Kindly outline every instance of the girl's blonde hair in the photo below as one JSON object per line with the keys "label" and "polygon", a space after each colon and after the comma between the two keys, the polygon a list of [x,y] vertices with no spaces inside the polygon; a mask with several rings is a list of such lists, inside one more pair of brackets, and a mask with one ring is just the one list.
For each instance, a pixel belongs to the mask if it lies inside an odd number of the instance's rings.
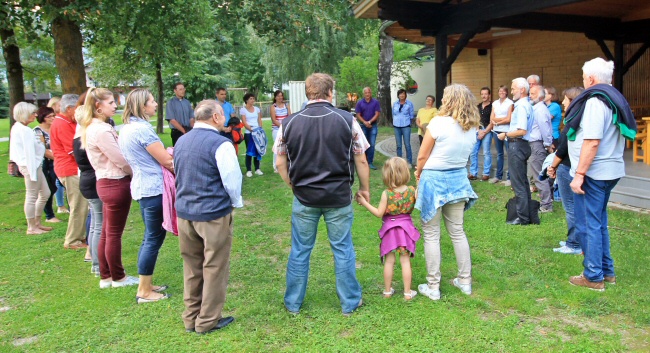
{"label": "girl's blonde hair", "polygon": [[384,185],[390,189],[392,189],[407,184],[410,180],[410,172],[407,161],[402,158],[398,157],[393,157],[386,161],[382,169],[382,176]]}
{"label": "girl's blonde hair", "polygon": [[75,113],[75,119],[78,123],[81,129],[81,145],[85,150],[86,142],[86,128],[92,123],[92,119],[95,117],[103,121],[107,120],[106,116],[100,110],[98,113],[97,104],[108,99],[113,98],[113,94],[109,89],[92,87],[87,90],[84,104],[77,107]]}
{"label": "girl's blonde hair", "polygon": [[444,89],[443,93],[442,104],[439,110],[439,116],[450,116],[459,123],[463,131],[468,131],[470,128],[479,126],[480,117],[475,96],[471,92],[465,85],[459,84],[451,84]]}
{"label": "girl's blonde hair", "polygon": [[[48,101],[47,106],[47,107],[52,108],[57,103],[61,101],[61,97],[55,96]],[[60,111],[55,111],[55,112],[57,115]],[[58,109],[60,110],[60,108]]]}
{"label": "girl's blonde hair", "polygon": [[130,121],[130,117],[132,116],[143,119],[147,121],[151,118],[145,112],[145,106],[149,98],[153,96],[149,90],[141,88],[132,90],[127,96],[123,116],[123,123],[127,125]]}

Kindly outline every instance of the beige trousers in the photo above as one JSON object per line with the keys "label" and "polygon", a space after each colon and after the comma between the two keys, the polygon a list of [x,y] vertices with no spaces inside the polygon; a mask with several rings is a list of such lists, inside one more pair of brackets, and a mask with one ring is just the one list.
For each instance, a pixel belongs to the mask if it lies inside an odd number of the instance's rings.
{"label": "beige trousers", "polygon": [[36,172],[37,177],[35,182],[31,180],[27,167],[23,166],[19,166],[19,170],[23,174],[26,188],[26,193],[24,207],[24,212],[27,219],[37,218],[40,220],[46,203],[51,194],[49,187],[41,166],[39,166]]}
{"label": "beige trousers", "polygon": [[232,213],[223,217],[207,222],[194,222],[178,218],[179,241],[181,254],[184,262],[184,296],[185,310],[182,315],[186,329],[194,328],[198,332],[204,332],[213,328],[222,317],[222,311],[226,297],[226,292],[229,276],[229,262],[232,240]]}
{"label": "beige trousers", "polygon": [[89,210],[87,200],[82,195],[79,188],[79,177],[75,175],[76,176],[60,177],[59,179],[63,186],[65,187],[70,209],[70,214],[64,242],[64,246],[79,245],[85,241],[86,222]]}
{"label": "beige trousers", "polygon": [[441,278],[440,266],[441,262],[440,240],[441,220],[444,216],[446,228],[449,234],[454,248],[458,269],[458,277],[461,284],[471,284],[471,258],[469,245],[463,227],[465,202],[449,204],[443,205],[438,211],[433,219],[427,223],[423,223],[424,252],[427,271],[427,283],[431,289],[439,289]]}

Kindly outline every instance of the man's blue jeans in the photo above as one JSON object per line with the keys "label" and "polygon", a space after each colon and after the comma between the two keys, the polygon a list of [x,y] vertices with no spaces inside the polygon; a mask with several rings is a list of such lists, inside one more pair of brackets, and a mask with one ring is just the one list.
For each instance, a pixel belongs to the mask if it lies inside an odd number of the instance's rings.
{"label": "man's blue jeans", "polygon": [[402,142],[403,140],[406,148],[406,158],[409,164],[413,164],[412,161],[412,153],[410,141],[411,129],[410,125],[405,127],[394,127],[394,131],[396,142],[396,153],[398,157],[402,157]]}
{"label": "man's blue jeans", "polygon": [[[470,156],[470,174],[473,176],[477,176],[478,172],[478,160],[479,150],[482,149],[484,157],[483,170],[483,176],[489,176],[492,165],[492,157],[490,149],[491,149],[492,135],[494,135],[490,132],[485,135],[482,140],[477,140],[474,148]],[[477,134],[478,137],[478,131]]]}
{"label": "man's blue jeans", "polygon": [[141,210],[141,214],[144,222],[145,230],[144,237],[138,255],[138,274],[148,276],[153,274],[159,251],[164,241],[166,234],[166,230],[162,227],[163,221],[163,209],[162,194],[157,196],[145,197],[139,200]]}
{"label": "man's blue jeans", "polygon": [[576,232],[584,254],[583,264],[584,268],[583,274],[591,282],[602,282],[605,276],[615,276],[613,260],[610,251],[610,239],[608,229],[607,205],[611,191],[616,185],[619,179],[611,180],[595,180],[585,175],[582,189],[586,194],[574,194],[574,209]]}
{"label": "man's blue jeans", "polygon": [[574,194],[570,186],[570,184],[573,178],[570,175],[570,168],[565,165],[561,164],[557,167],[556,176],[556,180],[558,184],[558,188],[564,209],[568,229],[566,246],[573,249],[581,249],[581,247],[576,234],[575,227],[574,204]]}
{"label": "man's blue jeans", "polygon": [[372,164],[374,160],[376,138],[378,131],[378,127],[376,123],[369,128],[362,124],[361,123],[361,128],[370,146],[366,151],[366,155],[368,163]]}
{"label": "man's blue jeans", "polygon": [[287,286],[284,298],[284,302],[287,309],[292,312],[299,312],[304,300],[309,275],[310,263],[310,256],[315,242],[319,220],[323,215],[325,222],[334,258],[337,292],[342,308],[343,313],[353,312],[358,306],[361,300],[361,287],[356,276],[356,255],[353,247],[351,229],[353,221],[353,208],[351,204],[340,208],[315,208],[302,205],[294,196],[292,215],[292,244],[287,266],[286,282]]}
{"label": "man's blue jeans", "polygon": [[[497,156],[497,165],[496,178],[502,180],[503,180],[504,166],[504,146],[507,151],[508,147],[508,142],[504,140],[499,140],[497,137],[495,140],[496,143],[495,148],[496,146]],[[506,179],[510,179],[509,175],[509,171]]]}

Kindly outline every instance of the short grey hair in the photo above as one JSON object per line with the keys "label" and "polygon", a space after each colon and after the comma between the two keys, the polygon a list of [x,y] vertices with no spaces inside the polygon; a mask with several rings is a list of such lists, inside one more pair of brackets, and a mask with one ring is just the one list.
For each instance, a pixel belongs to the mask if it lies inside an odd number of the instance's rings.
{"label": "short grey hair", "polygon": [[195,119],[198,121],[204,121],[208,120],[216,113],[224,117],[224,112],[220,105],[218,104],[216,100],[212,99],[208,99],[202,101],[198,103],[194,111]]}
{"label": "short grey hair", "polygon": [[62,96],[60,103],[60,112],[64,112],[69,108],[67,107],[71,107],[75,108],[79,99],[79,95],[75,94],[66,94]]}
{"label": "short grey hair", "polygon": [[591,76],[595,77],[598,83],[611,84],[614,68],[614,61],[606,61],[599,57],[593,59],[586,62],[585,63],[582,68],[583,73],[587,76]]}
{"label": "short grey hair", "polygon": [[15,121],[25,124],[28,122],[30,115],[32,115],[36,112],[38,108],[33,104],[25,102],[18,102],[14,107],[13,114]]}
{"label": "short grey hair", "polygon": [[519,77],[514,79],[513,78],[512,82],[516,87],[525,89],[525,94],[528,94],[530,88],[528,83],[527,80],[522,77]]}
{"label": "short grey hair", "polygon": [[528,79],[529,80],[533,79],[539,86],[540,82],[540,77],[538,75],[532,74],[534,75],[529,75],[526,80],[528,83]]}
{"label": "short grey hair", "polygon": [[546,94],[545,95],[545,90],[544,86],[540,85],[537,85],[537,87],[539,90],[538,98],[538,102],[540,102],[544,101]]}

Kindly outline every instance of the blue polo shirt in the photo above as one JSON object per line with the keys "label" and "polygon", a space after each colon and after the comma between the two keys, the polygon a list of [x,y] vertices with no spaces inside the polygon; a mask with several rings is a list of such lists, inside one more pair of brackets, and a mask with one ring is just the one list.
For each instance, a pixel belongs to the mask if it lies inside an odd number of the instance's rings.
{"label": "blue polo shirt", "polygon": [[230,119],[235,112],[234,108],[231,103],[227,102],[221,103],[217,98],[217,103],[222,107],[224,111],[225,121],[224,126],[228,125]]}
{"label": "blue polo shirt", "polygon": [[511,120],[510,125],[509,132],[513,132],[519,130],[526,130],[526,134],[522,138],[527,141],[531,140],[530,139],[530,134],[532,129],[533,117],[532,118],[533,109],[528,99],[525,97],[518,100],[514,103],[514,110],[511,116]]}

